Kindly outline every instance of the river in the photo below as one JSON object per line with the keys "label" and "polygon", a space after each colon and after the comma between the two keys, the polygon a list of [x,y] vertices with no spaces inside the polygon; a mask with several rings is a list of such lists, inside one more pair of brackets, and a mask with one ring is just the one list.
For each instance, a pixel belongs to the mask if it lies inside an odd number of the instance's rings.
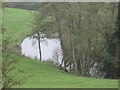
{"label": "river", "polygon": [[[44,38],[39,40],[41,41],[40,45],[41,44],[42,60],[42,61],[47,60],[51,60],[55,62],[59,62],[60,63],[62,59],[62,51],[60,43],[60,40],[58,39],[52,39]],[[29,37],[28,37],[24,39],[21,45],[22,54],[25,56],[30,57],[30,58],[39,60],[40,55],[39,57],[38,41],[37,39]]]}

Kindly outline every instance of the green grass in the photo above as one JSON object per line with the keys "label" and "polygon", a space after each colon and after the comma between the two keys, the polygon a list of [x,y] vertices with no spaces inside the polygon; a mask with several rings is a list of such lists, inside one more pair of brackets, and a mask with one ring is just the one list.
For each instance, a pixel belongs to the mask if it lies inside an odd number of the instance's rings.
{"label": "green grass", "polygon": [[32,31],[33,15],[35,14],[31,14],[34,12],[32,11],[30,11],[18,9],[16,9],[6,8],[2,10],[2,15],[3,19],[2,17],[3,21],[2,19],[3,26],[7,32],[3,35],[4,40],[5,39],[11,39],[9,40],[13,43],[17,43],[15,42],[21,43],[24,38],[26,38],[26,36],[30,35]]}
{"label": "green grass", "polygon": [[32,27],[33,27],[32,25],[34,17],[34,12],[32,11],[18,9],[6,8],[2,10],[2,17],[3,17],[2,19],[3,27],[5,30],[6,31],[4,35],[2,36],[3,40],[9,40],[10,44],[9,42],[9,45],[7,45],[7,49],[11,52],[21,53],[20,52],[20,48],[16,45],[19,44],[28,36],[31,35],[32,31]]}
{"label": "green grass", "polygon": [[[54,66],[50,65],[47,63],[34,60],[24,57],[16,57],[20,59],[18,64],[17,67],[19,69],[24,70],[28,72],[28,74],[32,74],[34,76],[30,78],[25,80],[25,83],[21,85],[14,86],[14,87],[19,88],[48,88],[117,88],[118,86],[118,81],[116,80],[103,79],[99,79],[93,78],[83,77],[72,75],[61,70],[60,70]],[[24,77],[24,74],[23,75]],[[22,75],[21,76],[22,78]]]}
{"label": "green grass", "polygon": [[[18,61],[17,69],[21,69],[22,70],[27,71],[27,75],[31,75],[31,73],[33,77],[24,80],[26,82],[21,85],[13,86],[16,88],[118,88],[118,80],[102,79],[90,78],[77,76],[67,73],[64,72],[60,70],[56,67],[48,64],[47,63],[34,60],[30,59],[29,58],[15,55],[13,55],[15,57]],[[3,38],[7,38],[11,37],[11,42],[14,43],[18,42],[21,43],[24,38],[28,36],[27,35],[31,34],[32,30],[31,29],[31,23],[29,22],[32,22],[33,18],[32,14],[29,11],[25,10],[15,9],[5,8],[7,9],[3,10],[3,24],[7,31],[3,37]],[[20,77],[24,77],[24,74],[19,74]],[[14,47],[14,45],[12,43],[10,47]],[[5,57],[4,57],[2,58],[7,58]],[[11,56],[9,57],[12,57],[12,55]]]}

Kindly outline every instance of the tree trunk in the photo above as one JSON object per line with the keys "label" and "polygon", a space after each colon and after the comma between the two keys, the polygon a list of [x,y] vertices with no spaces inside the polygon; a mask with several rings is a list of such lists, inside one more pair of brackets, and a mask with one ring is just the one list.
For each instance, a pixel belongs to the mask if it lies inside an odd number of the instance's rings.
{"label": "tree trunk", "polygon": [[42,58],[41,48],[40,41],[40,35],[38,31],[37,36],[38,34],[38,41],[39,53],[39,57],[40,55],[39,59],[41,62]]}
{"label": "tree trunk", "polygon": [[73,47],[73,52],[72,53],[73,59],[75,66],[75,73],[78,73],[77,66],[77,61],[75,59],[75,54],[74,49]]}
{"label": "tree trunk", "polygon": [[64,69],[66,72],[66,67],[65,63],[66,65],[64,57],[65,56],[64,52],[64,48],[62,36],[62,31],[61,33],[62,30],[60,26],[59,19],[58,18],[56,19],[57,23],[56,23],[58,27],[58,35],[60,39],[60,42],[62,50],[63,56],[62,61],[60,66],[62,67],[63,63],[64,65]]}

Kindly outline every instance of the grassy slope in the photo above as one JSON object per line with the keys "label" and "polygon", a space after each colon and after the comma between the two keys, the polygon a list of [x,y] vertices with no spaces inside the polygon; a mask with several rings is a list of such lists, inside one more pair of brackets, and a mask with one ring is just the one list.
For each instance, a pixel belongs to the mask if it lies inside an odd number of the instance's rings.
{"label": "grassy slope", "polygon": [[2,24],[3,22],[3,27],[8,31],[6,32],[8,33],[4,34],[3,38],[8,38],[6,39],[10,38],[10,41],[13,43],[19,42],[18,43],[22,42],[22,41],[27,35],[31,34],[32,23],[33,19],[32,21],[33,17],[33,13],[32,15],[31,12],[26,10],[17,9],[5,8],[3,11],[2,16],[3,14],[3,20]]}
{"label": "grassy slope", "polygon": [[22,87],[27,88],[25,87],[36,88],[59,88],[57,87],[64,88],[78,88],[80,87],[85,88],[90,87],[88,88],[93,88],[97,87],[101,88],[112,87],[117,87],[117,82],[118,84],[117,80],[112,80],[106,79],[108,80],[102,79],[89,78],[81,77],[77,76],[66,73],[62,71],[61,71],[53,66],[51,66],[46,63],[30,59],[23,57],[21,58],[20,56],[21,61],[20,59],[19,69],[25,70],[30,73],[30,71],[33,75],[33,77],[29,79],[26,80],[26,84],[25,82],[24,84],[19,86],[14,86],[17,87]]}
{"label": "grassy slope", "polygon": [[11,42],[7,47],[10,52],[13,52],[20,53],[20,49],[17,45],[18,42],[20,44],[23,40],[25,38],[29,35],[30,35],[32,31],[32,28],[33,14],[34,16],[33,11],[30,11],[18,9],[5,8],[4,10],[3,8],[3,14],[2,12],[3,18],[3,26],[7,32],[3,35],[3,39],[6,39],[10,41],[8,42]]}
{"label": "grassy slope", "polygon": [[[33,77],[26,80],[26,83],[22,84],[23,85],[15,86],[16,87],[20,87],[25,88],[29,87],[30,88],[96,88],[94,87],[101,88],[106,88],[111,87],[115,88],[118,87],[118,81],[116,80],[102,79],[88,78],[84,77],[80,77],[66,73],[54,67],[49,65],[46,63],[30,59],[29,58],[16,56],[19,60],[20,58],[17,68],[20,69],[21,69],[33,74]],[[31,24],[27,21],[31,20],[32,17],[29,12],[25,10],[15,9],[5,9],[3,13],[4,18],[3,19],[3,23],[6,28],[9,29],[3,38],[9,37],[9,36],[11,37],[13,42],[15,42],[15,40],[18,40],[18,42],[21,42],[26,36],[28,32],[30,35],[31,30],[29,29],[32,28],[28,26]]]}

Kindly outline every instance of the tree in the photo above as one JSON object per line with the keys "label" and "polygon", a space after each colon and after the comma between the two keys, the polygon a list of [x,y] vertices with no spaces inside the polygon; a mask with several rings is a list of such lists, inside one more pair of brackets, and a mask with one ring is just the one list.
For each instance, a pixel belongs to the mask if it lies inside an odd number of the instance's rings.
{"label": "tree", "polygon": [[60,61],[62,57],[62,51],[60,47],[58,47],[54,49],[53,54],[52,56],[55,61],[55,63],[59,66],[60,65]]}
{"label": "tree", "polygon": [[39,32],[37,33],[38,41],[39,52],[40,58],[40,62],[42,59],[41,49],[40,40],[40,36]]}
{"label": "tree", "polygon": [[102,69],[100,68],[104,65],[102,61],[103,60],[105,59],[104,55],[106,55],[107,58],[106,49],[107,47],[109,42],[111,42],[109,40],[111,36],[115,31],[116,25],[115,26],[117,15],[117,4],[115,3],[78,3],[74,2],[74,3],[65,2],[63,3],[48,3],[44,5],[39,10],[36,17],[36,27],[34,31],[41,32],[42,32],[48,37],[49,37],[56,33],[59,34],[57,35],[59,36],[54,38],[59,38],[61,42],[61,45],[63,53],[63,57],[62,62],[60,66],[64,65],[65,72],[67,67],[72,67],[72,68],[75,72],[75,73],[79,74],[83,76],[90,76],[90,71],[91,69],[94,65],[96,62],[99,67],[98,69]]}

